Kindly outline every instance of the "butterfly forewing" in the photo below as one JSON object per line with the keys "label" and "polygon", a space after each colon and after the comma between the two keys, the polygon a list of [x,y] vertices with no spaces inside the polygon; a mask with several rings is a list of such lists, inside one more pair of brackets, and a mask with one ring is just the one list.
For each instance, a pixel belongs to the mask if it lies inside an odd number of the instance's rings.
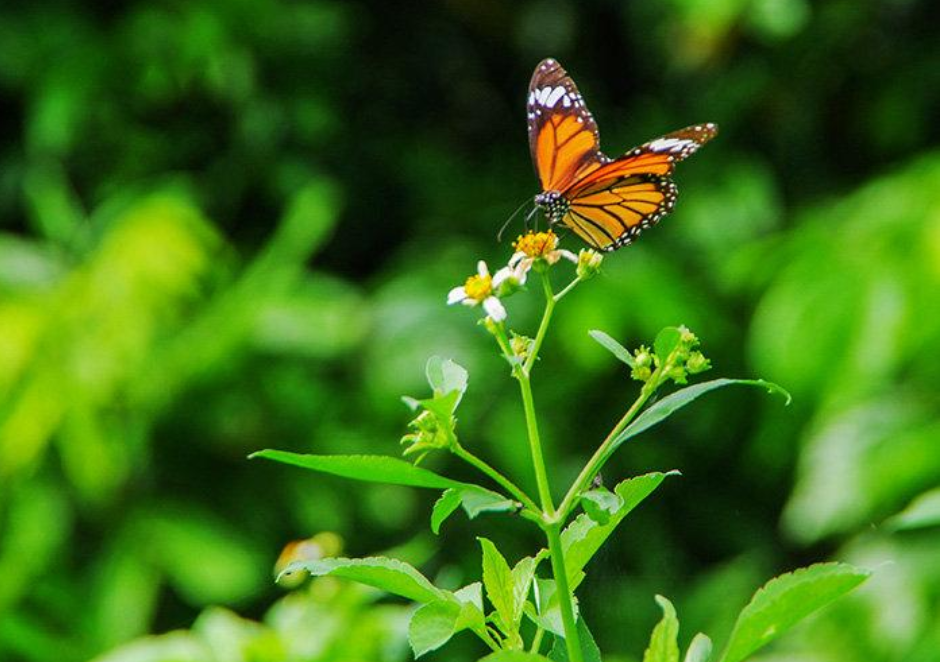
{"label": "butterfly forewing", "polygon": [[547,59],[538,65],[530,83],[527,105],[528,132],[531,152],[537,175],[544,191],[561,191],[608,160],[600,152],[597,126],[573,81],[555,60]]}

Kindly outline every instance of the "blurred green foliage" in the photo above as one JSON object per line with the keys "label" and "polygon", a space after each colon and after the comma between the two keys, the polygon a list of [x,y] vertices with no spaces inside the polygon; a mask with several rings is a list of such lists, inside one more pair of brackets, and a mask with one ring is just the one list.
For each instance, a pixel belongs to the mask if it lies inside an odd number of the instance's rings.
{"label": "blurred green foliage", "polygon": [[[432,496],[376,486],[353,498],[342,483],[244,459],[266,445],[302,452],[394,452],[409,416],[398,395],[421,391],[427,356],[452,356],[472,372],[461,420],[463,439],[530,486],[520,410],[502,366],[466,310],[445,310],[444,295],[483,257],[499,264],[510,251],[492,240],[502,220],[536,189],[524,136],[524,89],[536,61],[554,55],[573,73],[601,125],[603,146],[610,154],[694,121],[716,121],[722,135],[679,171],[679,209],[660,227],[606,261],[603,273],[562,305],[536,388],[553,474],[570,478],[631,395],[627,375],[585,333],[595,327],[632,346],[679,322],[694,328],[722,374],[771,378],[796,396],[787,411],[745,391],[721,395],[622,450],[610,478],[678,467],[685,476],[635,515],[580,588],[601,649],[633,661],[658,617],[653,593],[669,595],[684,618],[680,638],[722,632],[757,585],[773,574],[827,556],[877,570],[864,588],[787,637],[766,660],[792,655],[813,662],[928,660],[938,651],[938,156],[934,6],[917,1],[675,0],[659,3],[453,2],[408,9],[391,3],[297,2],[78,3],[45,0],[0,10],[0,476],[0,659],[25,661],[218,659],[404,660],[404,612],[349,588],[301,591],[279,600],[269,572],[281,544],[325,529],[340,533],[352,554],[366,554],[424,535]],[[476,568],[478,520],[466,527],[449,520],[423,569],[457,585]],[[325,609],[364,649],[326,652],[304,648]],[[513,524],[494,521],[486,534],[507,550],[532,548]],[[137,637],[192,626],[192,632],[130,644],[138,652],[109,658],[106,651]],[[512,317],[534,318],[536,297],[511,302]]]}

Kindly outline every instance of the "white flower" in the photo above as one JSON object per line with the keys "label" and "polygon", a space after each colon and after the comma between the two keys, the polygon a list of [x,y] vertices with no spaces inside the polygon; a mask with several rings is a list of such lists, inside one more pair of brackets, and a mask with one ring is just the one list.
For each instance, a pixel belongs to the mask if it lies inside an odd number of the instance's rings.
{"label": "white flower", "polygon": [[507,314],[505,308],[494,293],[495,288],[504,283],[511,276],[510,269],[501,270],[492,278],[486,264],[482,259],[478,264],[478,273],[467,278],[463,286],[456,287],[449,292],[447,300],[448,305],[459,303],[469,306],[482,305],[488,316],[495,322],[501,322],[506,319]]}

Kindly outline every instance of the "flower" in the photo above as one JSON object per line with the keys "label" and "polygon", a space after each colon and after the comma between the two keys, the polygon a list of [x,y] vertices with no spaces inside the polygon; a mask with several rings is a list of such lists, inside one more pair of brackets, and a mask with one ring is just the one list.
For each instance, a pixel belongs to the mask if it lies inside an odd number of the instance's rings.
{"label": "flower", "polygon": [[447,300],[448,305],[459,303],[469,306],[482,305],[488,316],[496,322],[501,322],[506,319],[506,311],[495,292],[512,273],[510,269],[502,269],[497,273],[496,277],[492,277],[485,262],[482,260],[478,262],[478,273],[467,278],[463,286],[456,287],[449,292]]}
{"label": "flower", "polygon": [[530,270],[537,261],[541,260],[549,265],[553,265],[563,258],[577,264],[579,258],[570,251],[558,248],[558,236],[550,229],[544,232],[529,232],[524,235],[520,235],[514,243],[514,247],[516,251],[509,261],[508,267],[524,274]]}
{"label": "flower", "polygon": [[596,275],[600,268],[603,259],[603,255],[591,249],[583,249],[579,251],[577,259],[577,265],[576,272],[580,280],[587,280]]}

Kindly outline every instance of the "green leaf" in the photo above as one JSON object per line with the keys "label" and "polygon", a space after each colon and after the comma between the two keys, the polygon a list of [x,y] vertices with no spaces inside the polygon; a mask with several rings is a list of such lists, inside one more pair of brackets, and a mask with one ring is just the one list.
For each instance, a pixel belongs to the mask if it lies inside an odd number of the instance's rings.
{"label": "green leaf", "polygon": [[514,580],[512,572],[506,560],[492,542],[480,536],[478,539],[482,547],[483,555],[483,583],[489,600],[496,610],[500,628],[506,635],[514,635],[517,631],[515,616],[516,608],[516,601],[514,591]]}
{"label": "green leaf", "polygon": [[784,396],[789,404],[791,399],[789,394],[782,388],[774,383],[763,380],[752,380],[720,378],[681,389],[660,400],[641,413],[616,439],[612,448],[616,448],[629,439],[652,427],[701,396],[711,391],[728,386],[735,385],[753,386],[767,389],[769,393],[778,393]]}
{"label": "green leaf", "polygon": [[436,397],[455,392],[459,393],[454,404],[455,409],[462,395],[466,391],[468,380],[468,373],[463,367],[448,359],[443,359],[438,356],[431,356],[426,365],[426,375]]}
{"label": "green leaf", "polygon": [[[579,637],[579,643],[582,654],[583,662],[602,662],[601,653],[594,639],[583,618],[579,618],[577,622],[577,629]],[[568,652],[565,643],[564,637],[555,634],[552,648],[549,653],[549,659],[553,662],[569,662]]]}
{"label": "green leaf", "polygon": [[511,511],[517,509],[517,503],[500,494],[475,485],[467,485],[446,490],[436,502],[432,511],[431,526],[434,533],[438,534],[442,523],[461,505],[470,519],[474,519],[478,515],[485,512],[498,512]]}
{"label": "green leaf", "polygon": [[679,662],[679,651],[677,640],[679,625],[674,607],[670,601],[663,596],[657,595],[655,599],[663,610],[663,617],[653,630],[650,641],[643,658],[643,662]]}
{"label": "green leaf", "polygon": [[623,500],[621,497],[607,489],[603,487],[585,492],[580,495],[580,502],[582,507],[585,512],[591,519],[599,524],[603,524],[607,523],[612,515],[616,514],[623,504]]}
{"label": "green leaf", "polygon": [[423,605],[414,613],[409,624],[408,636],[410,645],[416,658],[445,644],[458,630],[458,621],[460,617],[462,608],[460,604],[445,599]]}
{"label": "green leaf", "polygon": [[550,662],[548,658],[538,654],[511,650],[504,650],[492,653],[481,659],[477,662]]}
{"label": "green leaf", "polygon": [[522,618],[524,605],[530,592],[530,588],[534,579],[534,575],[537,563],[533,557],[523,557],[514,567],[511,572],[513,587],[513,615],[514,623],[518,625]]}
{"label": "green leaf", "polygon": [[707,662],[712,652],[712,643],[709,637],[699,632],[693,639],[684,658],[684,662]]}
{"label": "green leaf", "polygon": [[616,486],[614,492],[623,501],[617,511],[603,525],[585,514],[579,515],[562,533],[562,543],[565,554],[567,573],[571,588],[573,592],[583,578],[583,569],[592,557],[624,518],[641,502],[658,487],[665,477],[672,475],[679,475],[680,472],[672,471],[667,473],[655,472],[636,477],[623,481]]}
{"label": "green leaf", "polygon": [[479,582],[475,582],[453,592],[453,596],[462,604],[462,611],[458,623],[459,629],[468,628],[478,632],[483,632],[485,629],[485,619],[482,592],[482,584]]}
{"label": "green leaf", "polygon": [[441,489],[465,487],[467,484],[452,480],[398,459],[386,456],[364,455],[325,455],[299,454],[290,452],[267,449],[251,454],[249,458],[264,458],[320,472],[362,481]]}
{"label": "green leaf", "polygon": [[888,529],[897,531],[926,527],[937,527],[941,518],[941,490],[935,488],[925,492],[913,499],[905,509],[888,519],[884,524]]}
{"label": "green leaf", "polygon": [[439,533],[441,524],[461,505],[462,497],[461,489],[451,488],[444,491],[441,496],[435,503],[432,510],[431,521],[431,529],[436,535]]}
{"label": "green leaf", "polygon": [[369,557],[361,559],[333,558],[299,561],[289,564],[280,575],[305,570],[314,576],[332,576],[344,578],[422,603],[428,603],[444,599],[453,598],[453,594],[437,588],[414,567],[401,561],[384,557]]}
{"label": "green leaf", "polygon": [[757,591],[750,602],[740,613],[721,662],[740,662],[765,645],[808,615],[842,596],[863,582],[872,573],[847,564],[837,563],[821,563],[804,568],[774,578]]}
{"label": "green leaf", "polygon": [[654,341],[654,351],[659,360],[662,367],[672,352],[679,346],[682,337],[682,333],[678,327],[666,327],[659,332]]}
{"label": "green leaf", "polygon": [[589,336],[610,352],[619,360],[623,362],[634,369],[636,363],[633,356],[628,349],[623,346],[607,334],[599,330],[589,330]]}
{"label": "green leaf", "polygon": [[433,398],[418,400],[416,401],[418,405],[433,413],[443,426],[453,427],[452,420],[452,415],[456,409],[462,394],[458,391],[451,391],[445,394],[436,394]]}

